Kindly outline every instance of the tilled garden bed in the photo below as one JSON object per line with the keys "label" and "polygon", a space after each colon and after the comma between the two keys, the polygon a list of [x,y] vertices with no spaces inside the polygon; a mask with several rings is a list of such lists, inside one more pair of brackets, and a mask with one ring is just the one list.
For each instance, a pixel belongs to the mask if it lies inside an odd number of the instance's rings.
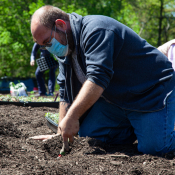
{"label": "tilled garden bed", "polygon": [[33,136],[44,134],[52,134],[53,132],[47,125],[45,117],[45,113],[49,112],[54,113],[58,112],[58,108],[44,107],[26,107],[9,104],[10,105],[0,105],[0,175],[36,174],[39,175],[75,174],[80,175],[88,174],[92,175],[110,174],[137,174],[166,175],[175,174],[175,156],[172,152],[161,157],[142,154],[137,151],[137,141],[132,145],[107,145],[97,140],[90,138],[82,138],[76,137],[74,142],[70,147],[70,152],[64,156],[58,157],[62,144],[62,140],[60,136],[55,137],[48,141],[45,142],[28,139]]}

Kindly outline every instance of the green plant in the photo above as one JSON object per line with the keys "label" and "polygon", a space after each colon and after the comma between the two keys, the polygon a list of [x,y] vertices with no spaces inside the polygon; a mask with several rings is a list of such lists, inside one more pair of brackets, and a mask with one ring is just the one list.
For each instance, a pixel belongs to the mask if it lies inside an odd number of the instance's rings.
{"label": "green plant", "polygon": [[54,113],[56,114],[52,113],[45,113],[45,117],[48,117],[49,118],[57,124],[58,124],[59,120],[59,113]]}
{"label": "green plant", "polygon": [[[48,97],[46,98],[42,97],[38,97],[40,98],[33,96],[35,95],[25,96],[12,96],[8,94],[9,95],[0,95],[0,101],[4,101],[15,102],[54,102],[55,98],[53,97]],[[57,98],[56,102],[60,101],[59,100],[59,98]]]}

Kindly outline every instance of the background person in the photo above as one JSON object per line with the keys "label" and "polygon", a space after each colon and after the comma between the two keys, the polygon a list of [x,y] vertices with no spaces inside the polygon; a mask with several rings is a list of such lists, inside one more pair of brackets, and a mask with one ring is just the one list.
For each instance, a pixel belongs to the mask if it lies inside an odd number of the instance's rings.
{"label": "background person", "polygon": [[[53,96],[54,89],[55,85],[55,81],[56,77],[55,76],[55,72],[58,66],[56,66],[54,67],[49,69],[49,73],[48,88],[49,93],[47,95],[46,91],[47,92],[44,79],[43,76],[43,75],[45,71],[40,71],[39,67],[37,67],[35,74],[38,86],[38,90],[39,94],[36,95],[39,96],[43,96],[48,95]],[[30,65],[33,66],[35,65],[35,61],[37,54],[38,51],[40,51],[40,58],[45,57],[46,59],[50,57],[54,57],[53,56],[51,53],[46,50],[44,50],[40,49],[40,45],[36,43],[34,43],[31,54],[30,61]]]}
{"label": "background person", "polygon": [[[31,32],[37,43],[43,46],[50,52],[55,55],[59,61],[59,74],[57,80],[60,87],[59,125],[57,134],[61,133],[64,143],[73,142],[75,136],[78,132],[81,137],[89,136],[111,144],[126,144],[133,143],[137,138],[138,142],[138,150],[143,153],[160,155],[175,150],[175,134],[174,130],[175,110],[175,91],[173,90],[175,85],[175,75],[170,61],[156,48],[143,39],[132,30],[114,19],[105,16],[97,15],[82,16],[75,13],[68,14],[58,8],[51,6],[43,6],[33,14],[31,22]],[[53,135],[47,135],[45,136],[37,136],[33,139],[40,139],[44,140],[53,137]]]}
{"label": "background person", "polygon": [[164,55],[168,57],[169,61],[173,62],[172,63],[173,68],[175,71],[175,39],[174,39],[172,40],[171,40],[158,47],[158,51],[159,49]]}

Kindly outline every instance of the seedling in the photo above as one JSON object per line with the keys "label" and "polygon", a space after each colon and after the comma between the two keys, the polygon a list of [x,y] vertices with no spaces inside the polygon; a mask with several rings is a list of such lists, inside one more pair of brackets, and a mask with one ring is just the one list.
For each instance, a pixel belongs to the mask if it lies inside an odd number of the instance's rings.
{"label": "seedling", "polygon": [[60,150],[60,154],[64,156],[65,154],[64,150],[62,153]]}
{"label": "seedling", "polygon": [[69,146],[68,142],[64,142],[61,150],[60,149],[60,154],[63,155],[65,155],[65,152],[69,151]]}
{"label": "seedling", "polygon": [[[26,97],[24,96],[15,96],[15,103],[16,101],[19,102],[54,102],[54,98],[52,97],[46,98],[42,97],[38,98],[34,96],[31,95]],[[5,101],[14,102],[13,100],[14,96],[13,98],[12,96],[8,94],[9,95],[0,95],[0,101]],[[59,99],[58,97],[56,102],[60,101],[59,100]]]}
{"label": "seedling", "polygon": [[45,113],[45,117],[48,117],[49,118],[57,124],[58,124],[59,120],[59,113],[54,113],[56,114],[52,113]]}

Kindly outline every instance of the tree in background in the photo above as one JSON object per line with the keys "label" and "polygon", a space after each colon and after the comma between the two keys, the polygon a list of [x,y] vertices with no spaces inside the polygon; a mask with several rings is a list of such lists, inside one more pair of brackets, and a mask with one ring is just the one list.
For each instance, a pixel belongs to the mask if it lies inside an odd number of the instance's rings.
{"label": "tree in background", "polygon": [[143,38],[147,40],[151,44],[156,47],[164,43],[169,40],[174,38],[175,26],[175,17],[173,11],[175,11],[175,0],[149,0],[145,1],[141,0],[76,0],[1,0],[0,3],[0,77],[6,75],[10,77],[35,77],[35,71],[36,67],[31,67],[29,63],[30,63],[30,56],[32,47],[34,43],[32,37],[30,30],[30,20],[31,16],[35,10],[44,5],[48,4],[56,6],[60,8],[68,13],[75,12],[81,15],[86,15],[97,14],[109,16],[116,19],[131,28]]}
{"label": "tree in background", "polygon": [[[135,22],[137,23],[133,23],[131,24],[135,26],[133,27],[140,30],[135,30],[141,37],[146,39],[149,43],[156,47],[174,38],[175,18],[174,14],[175,8],[175,1],[173,0],[148,0],[143,2],[142,0],[123,0],[122,3],[124,2],[125,3],[125,10],[124,12],[128,10],[127,6],[126,5],[127,4],[131,5],[130,12],[131,14],[135,13],[136,14],[136,18]],[[129,22],[129,14],[127,17],[126,24],[128,20]]]}
{"label": "tree in background", "polygon": [[[16,77],[20,76],[21,77],[31,77],[34,73],[36,68],[31,68],[29,64],[30,62],[30,57],[31,49],[33,44],[33,40],[31,36],[30,27],[30,18],[32,13],[33,7],[33,0],[1,0],[0,3],[0,75],[2,76],[6,75],[11,77],[15,76]],[[40,1],[38,1],[38,7],[45,4]],[[37,9],[37,7],[36,3],[34,3],[36,7]]]}

